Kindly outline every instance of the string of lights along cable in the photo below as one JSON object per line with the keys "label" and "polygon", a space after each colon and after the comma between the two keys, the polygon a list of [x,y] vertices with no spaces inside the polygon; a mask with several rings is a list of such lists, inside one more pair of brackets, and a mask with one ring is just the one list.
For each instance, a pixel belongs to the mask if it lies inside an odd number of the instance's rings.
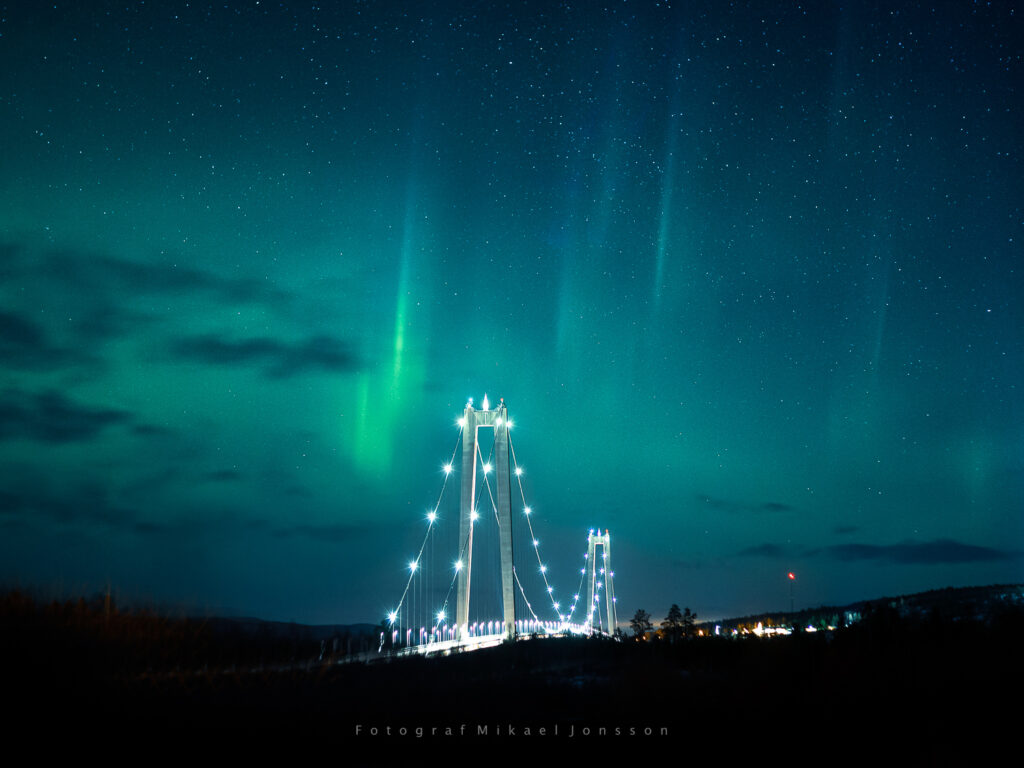
{"label": "string of lights along cable", "polygon": [[454,447],[438,468],[440,488],[435,501],[422,517],[423,535],[405,564],[404,588],[393,608],[387,611],[378,650],[400,655],[481,648],[516,639],[599,633],[614,636],[616,626],[614,590],[610,565],[610,532],[590,529],[579,583],[570,600],[560,601],[538,535],[536,505],[529,503],[524,483],[525,469],[519,462],[511,436],[513,425],[503,398],[493,408],[486,394],[478,409],[470,397],[461,416],[454,421],[459,433]]}

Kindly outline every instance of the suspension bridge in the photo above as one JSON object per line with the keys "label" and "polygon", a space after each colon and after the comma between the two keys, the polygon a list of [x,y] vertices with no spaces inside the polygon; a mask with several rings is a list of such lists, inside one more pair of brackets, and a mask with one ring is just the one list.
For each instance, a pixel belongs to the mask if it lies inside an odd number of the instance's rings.
{"label": "suspension bridge", "polygon": [[[415,556],[407,562],[405,586],[394,608],[388,611],[378,650],[397,655],[442,653],[473,650],[523,638],[575,635],[615,635],[616,607],[608,530],[590,529],[576,587],[571,597],[561,601],[541,552],[534,509],[528,501],[523,480],[525,470],[517,458],[511,436],[513,425],[503,399],[492,409],[485,394],[480,409],[469,400],[457,421],[459,436],[448,461],[443,465],[441,487],[435,504],[425,515],[426,530]],[[458,500],[451,488],[453,474],[461,475]]]}

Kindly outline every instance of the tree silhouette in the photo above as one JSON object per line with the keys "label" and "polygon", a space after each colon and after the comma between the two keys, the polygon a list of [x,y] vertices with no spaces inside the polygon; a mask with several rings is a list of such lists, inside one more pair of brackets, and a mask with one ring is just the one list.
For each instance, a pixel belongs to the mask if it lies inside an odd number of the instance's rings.
{"label": "tree silhouette", "polygon": [[697,614],[686,607],[683,612],[681,619],[682,625],[682,634],[687,637],[693,634],[697,617]]}
{"label": "tree silhouette", "polygon": [[639,640],[644,638],[647,632],[651,630],[653,625],[650,620],[650,614],[642,609],[638,609],[630,623],[630,625],[635,637]]}
{"label": "tree silhouette", "polygon": [[661,626],[665,634],[673,644],[683,635],[683,620],[684,616],[677,604],[673,604],[671,607],[665,620],[661,622]]}

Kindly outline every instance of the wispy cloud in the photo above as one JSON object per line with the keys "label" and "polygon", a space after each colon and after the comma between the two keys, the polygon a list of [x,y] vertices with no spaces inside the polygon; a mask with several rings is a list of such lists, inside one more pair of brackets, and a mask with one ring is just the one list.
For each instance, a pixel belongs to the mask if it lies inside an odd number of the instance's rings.
{"label": "wispy cloud", "polygon": [[879,561],[903,564],[950,564],[1007,560],[1021,557],[1022,553],[1018,551],[1002,550],[968,544],[948,539],[939,539],[927,542],[919,542],[907,541],[892,545],[848,544],[828,547],[825,551],[837,559],[845,561]]}
{"label": "wispy cloud", "polygon": [[268,337],[259,337],[235,341],[223,339],[213,335],[192,336],[173,344],[172,353],[179,358],[212,365],[234,366],[253,366],[262,368],[265,374],[272,378],[287,378],[315,370],[342,372],[358,369],[358,361],[345,342],[328,336],[314,336],[292,344]]}
{"label": "wispy cloud", "polygon": [[787,552],[780,546],[768,543],[752,546],[739,551],[736,555],[744,557],[757,557],[778,558],[787,557]]}
{"label": "wispy cloud", "polygon": [[697,494],[695,498],[700,504],[712,509],[738,513],[752,513],[765,512],[772,513],[793,511],[797,508],[789,504],[776,501],[767,501],[756,503],[750,503],[729,499],[725,499],[705,494]]}
{"label": "wispy cloud", "polygon": [[109,427],[131,421],[133,415],[122,410],[81,405],[56,392],[30,393],[8,388],[0,399],[0,440],[28,439],[49,443],[63,443],[90,440]]}
{"label": "wispy cloud", "polygon": [[244,477],[241,473],[235,470],[224,469],[210,472],[204,475],[203,479],[212,482],[235,482],[240,480]]}
{"label": "wispy cloud", "polygon": [[6,311],[0,311],[0,357],[6,367],[38,371],[50,370],[73,364],[87,361],[87,357],[73,350],[57,346],[48,338],[42,327],[23,315]]}

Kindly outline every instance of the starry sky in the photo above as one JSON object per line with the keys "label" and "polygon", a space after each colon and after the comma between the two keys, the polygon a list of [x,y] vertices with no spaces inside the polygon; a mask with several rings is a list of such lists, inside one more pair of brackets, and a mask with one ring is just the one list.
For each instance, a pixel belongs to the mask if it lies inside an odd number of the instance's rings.
{"label": "starry sky", "polygon": [[[1024,581],[1024,320],[1021,18],[1011,3],[821,2],[393,2],[251,2],[5,3],[0,15],[0,581],[52,594],[88,594],[110,586],[122,599],[307,623],[376,622],[398,601],[440,490],[466,398],[503,397],[515,422],[513,443],[556,596],[575,590],[589,527],[610,528],[620,620],[645,607],[659,621],[674,602],[709,618],[788,608],[791,570],[798,608],[940,587]],[[444,493],[457,500],[458,471]]]}

